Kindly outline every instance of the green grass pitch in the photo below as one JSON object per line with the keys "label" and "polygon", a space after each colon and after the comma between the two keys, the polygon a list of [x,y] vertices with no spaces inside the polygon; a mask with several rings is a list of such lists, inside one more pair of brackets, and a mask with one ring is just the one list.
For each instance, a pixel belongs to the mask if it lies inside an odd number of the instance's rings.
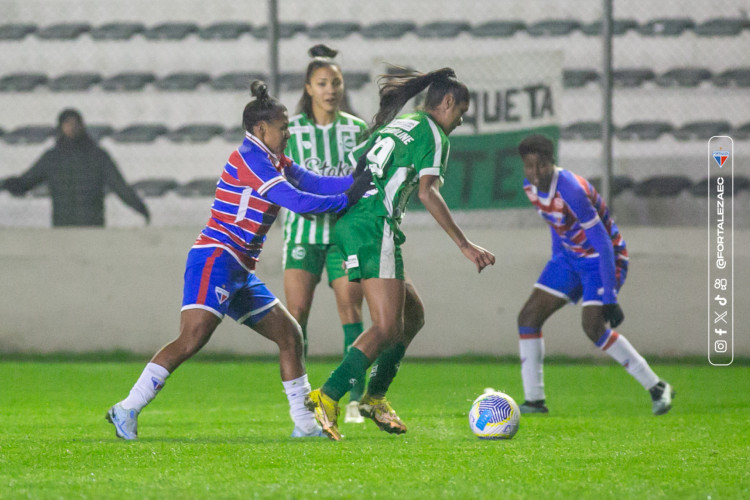
{"label": "green grass pitch", "polygon": [[[647,393],[618,366],[609,364],[551,363],[545,368],[550,416],[522,416],[519,433],[511,441],[481,441],[469,431],[467,414],[471,402],[487,385],[509,393],[520,403],[523,399],[517,363],[406,360],[390,392],[391,401],[410,429],[404,436],[387,435],[368,421],[364,425],[340,424],[346,439],[338,443],[322,438],[296,440],[289,438],[292,428],[275,361],[210,362],[194,360],[185,364],[168,381],[160,396],[139,416],[139,442],[119,441],[103,416],[110,405],[124,397],[142,369],[143,363],[2,361],[0,371],[0,498],[471,498],[750,498],[750,369],[747,365],[719,368],[695,364],[656,364],[654,370],[673,384],[678,393],[671,413],[653,418]],[[313,386],[319,385],[336,364],[311,360],[308,367]]]}

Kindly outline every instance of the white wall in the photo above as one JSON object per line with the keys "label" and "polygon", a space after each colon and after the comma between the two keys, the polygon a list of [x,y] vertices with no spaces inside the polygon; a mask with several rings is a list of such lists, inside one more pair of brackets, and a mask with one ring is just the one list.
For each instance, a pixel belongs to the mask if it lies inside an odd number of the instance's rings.
{"label": "white wall", "polygon": [[[149,355],[177,335],[184,259],[200,228],[72,229],[0,228],[0,278],[3,297],[0,303],[0,352],[91,351],[121,349]],[[406,227],[407,241],[404,247],[406,267],[426,303],[427,324],[408,351],[411,356],[443,356],[469,353],[514,355],[517,350],[516,315],[549,254],[548,232],[530,209],[525,215],[490,227],[467,229],[469,238],[497,254],[497,265],[478,275],[446,236],[432,223],[425,224],[418,213]],[[705,355],[707,342],[706,235],[704,228],[652,228],[621,226],[631,254],[631,268],[621,298],[627,321],[618,329],[644,354],[665,356]],[[580,308],[567,306],[548,322],[544,330],[548,355],[600,356],[580,330]],[[750,337],[742,326],[748,323],[750,231],[744,230],[735,233],[735,354],[750,356]],[[323,285],[318,289],[309,328],[311,355],[335,354],[341,351],[342,337],[331,292]],[[227,319],[205,349],[243,353],[275,353],[273,344]],[[281,235],[278,227],[273,227],[257,274],[278,294],[282,294],[280,262]]]}

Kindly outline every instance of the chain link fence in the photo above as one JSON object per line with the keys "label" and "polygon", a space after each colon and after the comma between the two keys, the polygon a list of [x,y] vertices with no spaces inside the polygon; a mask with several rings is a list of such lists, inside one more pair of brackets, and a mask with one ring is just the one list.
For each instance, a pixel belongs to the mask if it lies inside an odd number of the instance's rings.
{"label": "chain link fence", "polygon": [[[252,78],[269,78],[268,3],[264,0],[245,2],[144,2],[6,0],[0,3],[0,104],[0,179],[20,175],[54,144],[57,114],[66,107],[80,109],[91,134],[116,162],[127,182],[133,184],[151,211],[153,226],[201,226],[207,219],[214,184],[229,153],[241,137],[241,115]],[[559,164],[589,178],[602,179],[602,0],[507,2],[392,1],[314,2],[283,0],[279,2],[279,96],[292,112],[300,99],[308,47],[321,42],[337,49],[353,111],[368,122],[377,108],[377,62],[383,60],[427,71],[432,61],[481,61],[457,76],[470,82],[474,77],[505,82],[514,74],[543,72],[536,54],[560,54],[559,89],[547,101],[526,91],[494,93],[481,102],[476,99],[468,117],[490,116],[510,125],[523,105],[538,105],[547,122],[559,128]],[[741,156],[750,136],[750,43],[750,26],[743,0],[679,1],[614,0],[613,49],[613,206],[620,222],[637,224],[702,225],[705,220],[706,141],[713,135],[731,135],[735,141],[735,153]],[[0,226],[50,226],[51,198],[42,183],[20,197],[0,190]],[[471,220],[524,219],[529,209],[496,210],[520,181],[512,176],[485,201],[473,198],[480,190],[467,186],[469,162],[457,162],[464,184],[457,188],[453,208],[474,209]],[[105,204],[107,226],[142,226],[143,219],[110,193]],[[735,210],[748,211],[748,185],[738,170]],[[463,135],[480,132],[468,119]]]}

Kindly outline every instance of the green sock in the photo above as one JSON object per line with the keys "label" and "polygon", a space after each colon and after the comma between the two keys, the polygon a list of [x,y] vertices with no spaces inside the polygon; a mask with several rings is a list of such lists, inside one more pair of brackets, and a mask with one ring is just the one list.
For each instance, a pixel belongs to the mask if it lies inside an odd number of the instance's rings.
{"label": "green sock", "polygon": [[322,387],[322,391],[327,395],[336,401],[340,400],[343,395],[351,389],[353,382],[364,375],[371,363],[365,354],[356,347],[352,347],[346,355],[339,366],[335,369],[329,378]]}
{"label": "green sock", "polygon": [[[363,324],[360,322],[357,323],[343,324],[344,336],[344,356],[348,353],[353,343],[363,331]],[[364,373],[361,377],[356,380],[356,382],[351,389],[349,397],[350,401],[359,401],[363,395],[365,387],[366,373]]]}
{"label": "green sock", "polygon": [[398,343],[383,351],[373,364],[368,387],[368,394],[378,397],[385,395],[391,383],[397,374],[401,361],[404,356],[406,348],[403,343]]}

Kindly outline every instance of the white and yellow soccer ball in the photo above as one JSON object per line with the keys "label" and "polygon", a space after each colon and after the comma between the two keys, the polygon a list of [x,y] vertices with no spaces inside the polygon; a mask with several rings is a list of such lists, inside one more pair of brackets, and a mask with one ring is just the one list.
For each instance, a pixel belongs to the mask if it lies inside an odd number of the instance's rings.
{"label": "white and yellow soccer ball", "polygon": [[520,409],[512,397],[502,392],[491,390],[487,390],[473,402],[469,414],[469,422],[472,432],[481,439],[511,439],[519,429],[520,417]]}

